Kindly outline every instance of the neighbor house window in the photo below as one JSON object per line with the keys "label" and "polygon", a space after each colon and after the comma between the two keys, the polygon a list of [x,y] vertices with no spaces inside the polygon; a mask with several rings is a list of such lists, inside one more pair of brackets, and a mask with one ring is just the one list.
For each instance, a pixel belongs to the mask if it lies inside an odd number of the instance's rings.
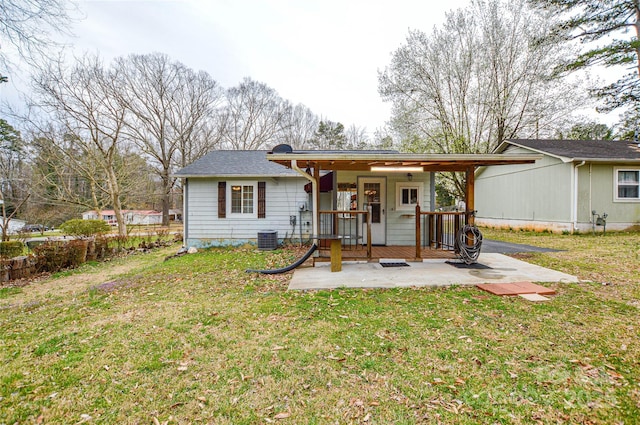
{"label": "neighbor house window", "polygon": [[255,189],[253,184],[241,184],[230,184],[231,198],[231,203],[230,214],[246,214],[253,215],[255,207],[254,208]]}
{"label": "neighbor house window", "polygon": [[396,185],[396,210],[415,210],[417,204],[423,205],[422,199],[423,187],[423,182],[398,182]]}
{"label": "neighbor house window", "polygon": [[640,200],[640,170],[624,169],[616,169],[615,184],[616,182],[616,200]]}

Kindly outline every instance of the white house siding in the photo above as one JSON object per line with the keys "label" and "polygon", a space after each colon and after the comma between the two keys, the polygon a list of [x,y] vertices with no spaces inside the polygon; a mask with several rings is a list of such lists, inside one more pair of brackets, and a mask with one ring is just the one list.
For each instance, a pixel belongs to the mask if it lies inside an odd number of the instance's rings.
{"label": "white house siding", "polygon": [[[307,201],[307,195],[304,190],[304,184],[308,181],[303,178],[290,177],[286,178],[273,178],[258,177],[254,178],[230,178],[226,179],[204,178],[189,178],[186,187],[185,231],[186,245],[192,247],[226,246],[230,245],[237,246],[256,243],[258,232],[276,230],[280,241],[287,237],[291,237],[294,230],[290,223],[290,216],[299,216],[299,203]],[[253,182],[262,181],[266,182],[265,218],[240,218],[230,217],[228,213],[226,218],[218,218],[218,181],[240,181]],[[296,226],[295,232],[299,231]]]}
{"label": "white house siding", "polygon": [[[401,210],[396,210],[396,182],[408,182],[407,173],[391,173],[383,174],[366,172],[346,171],[340,171],[337,176],[338,182],[357,182],[358,177],[386,177],[386,208],[385,212],[386,226],[386,244],[390,246],[394,246],[415,245],[415,211]],[[424,211],[430,210],[430,173],[426,172],[422,173],[412,173],[413,177],[412,182],[423,182],[423,188],[421,209]]]}
{"label": "white house siding", "polygon": [[[477,224],[486,225],[522,228],[562,230],[571,226],[572,216],[572,199],[573,165],[552,157],[546,156],[532,165],[507,165],[484,168],[475,178],[475,207],[477,211]],[[515,147],[506,153],[532,153]]]}

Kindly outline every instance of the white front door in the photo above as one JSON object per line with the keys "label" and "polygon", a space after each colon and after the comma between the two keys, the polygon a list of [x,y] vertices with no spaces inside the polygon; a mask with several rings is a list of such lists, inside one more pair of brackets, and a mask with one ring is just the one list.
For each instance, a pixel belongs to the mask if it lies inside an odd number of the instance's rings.
{"label": "white front door", "polygon": [[[358,191],[359,209],[366,210],[371,206],[371,243],[374,245],[386,245],[386,177],[362,177],[358,179]],[[366,225],[363,227],[364,241],[366,244]]]}

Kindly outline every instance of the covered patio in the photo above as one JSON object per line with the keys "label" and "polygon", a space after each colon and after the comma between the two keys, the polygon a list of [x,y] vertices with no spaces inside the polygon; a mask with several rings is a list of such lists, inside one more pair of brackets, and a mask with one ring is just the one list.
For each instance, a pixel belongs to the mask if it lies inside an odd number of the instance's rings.
{"label": "covered patio", "polygon": [[[534,163],[542,155],[530,154],[523,155],[505,154],[414,154],[389,151],[297,151],[286,145],[279,145],[267,154],[267,159],[296,171],[310,181],[313,217],[311,236],[319,248],[320,256],[318,261],[331,255],[331,247],[341,246],[340,260],[374,260],[382,258],[402,258],[412,261],[428,258],[454,258],[456,249],[454,239],[458,230],[467,224],[473,224],[475,209],[474,189],[476,169],[481,166]],[[362,179],[376,177],[397,181],[399,176],[405,176],[409,182],[416,180],[426,182],[430,191],[428,200],[409,202],[410,207],[402,211],[395,211],[384,204],[363,201],[362,197],[367,195],[366,187],[358,183],[358,202],[356,208],[347,209],[338,207],[335,194],[340,173],[355,175]],[[435,210],[435,172],[463,172],[466,180],[464,211],[441,212]],[[371,231],[377,223],[391,222],[384,230],[390,234],[398,231],[396,227],[400,219],[404,227],[401,231],[412,233],[400,243],[388,243],[386,238],[383,243],[376,243]],[[321,185],[330,187],[334,192],[328,210],[321,202]],[[396,221],[386,220],[393,210]],[[326,182],[329,172],[333,181],[330,186]],[[405,193],[417,194],[410,187]],[[387,198],[406,194],[395,193]]]}

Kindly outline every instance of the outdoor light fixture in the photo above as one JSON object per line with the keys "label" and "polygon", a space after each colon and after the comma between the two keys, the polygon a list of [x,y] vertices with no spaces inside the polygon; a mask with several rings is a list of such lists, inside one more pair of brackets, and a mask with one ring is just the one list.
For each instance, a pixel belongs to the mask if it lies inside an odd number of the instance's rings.
{"label": "outdoor light fixture", "polygon": [[408,166],[391,166],[387,167],[383,166],[372,166],[369,171],[376,172],[404,172],[408,173],[415,172],[424,172],[424,167]]}
{"label": "outdoor light fixture", "polygon": [[411,173],[407,173],[407,177],[408,181],[412,181],[413,179],[413,174]]}

